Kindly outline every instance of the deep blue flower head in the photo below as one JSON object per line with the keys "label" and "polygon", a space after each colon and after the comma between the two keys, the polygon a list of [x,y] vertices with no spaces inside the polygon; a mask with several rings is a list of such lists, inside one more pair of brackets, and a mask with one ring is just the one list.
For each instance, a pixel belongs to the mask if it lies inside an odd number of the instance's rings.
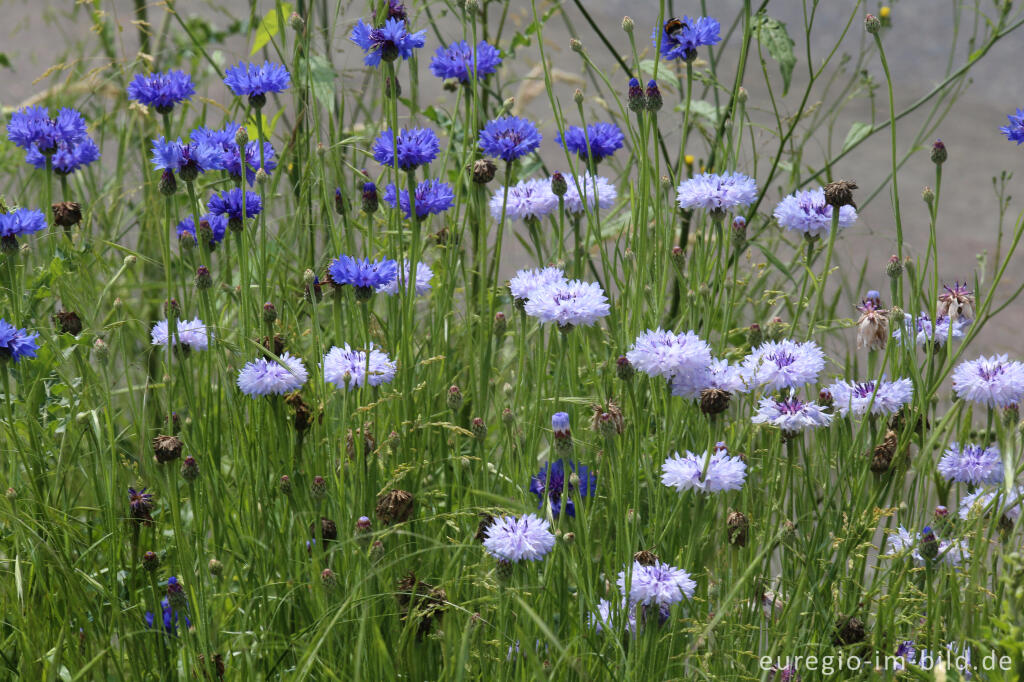
{"label": "deep blue flower head", "polygon": [[646,104],[644,92],[640,82],[637,78],[630,78],[628,86],[628,105],[631,110],[638,113],[642,111],[646,108]]}
{"label": "deep blue flower head", "polygon": [[617,150],[623,147],[624,136],[618,126],[613,123],[606,123],[602,122],[588,125],[585,131],[577,126],[570,126],[566,129],[564,140],[561,133],[556,134],[556,142],[586,162],[591,154],[595,163],[611,155]]}
{"label": "deep blue flower head", "polygon": [[180,70],[174,70],[163,73],[136,74],[127,88],[128,97],[147,106],[153,106],[159,114],[169,113],[175,105],[181,102],[190,100],[195,91],[190,75]]}
{"label": "deep blue flower head", "polygon": [[[86,137],[81,141],[72,145],[59,143],[52,157],[52,167],[55,172],[66,175],[86,166],[99,159],[100,155],[98,147],[90,137]],[[46,165],[45,156],[37,150],[31,148],[26,154],[26,161],[38,169],[44,169]]]}
{"label": "deep blue flower head", "polygon": [[[240,125],[234,122],[228,122],[223,130],[213,130],[202,127],[192,131],[190,138],[192,143],[210,146],[220,151],[221,161],[218,166],[234,178],[240,178],[242,166],[241,155],[235,138]],[[246,144],[245,153],[246,179],[250,187],[255,182],[255,173],[260,167],[260,149],[258,140],[251,140]],[[270,141],[263,141],[263,168],[268,174],[277,168],[276,153]]]}
{"label": "deep blue flower head", "polygon": [[265,61],[263,65],[241,63],[226,70],[224,82],[236,96],[249,96],[251,105],[261,107],[267,93],[277,93],[282,92],[290,86],[290,74],[284,66]]}
{"label": "deep blue flower head", "polygon": [[252,192],[245,192],[244,216],[243,211],[242,189],[236,187],[212,196],[208,202],[207,208],[212,215],[226,215],[229,221],[241,221],[245,218],[252,218],[258,215],[262,209],[262,202],[259,194]]}
{"label": "deep blue flower head", "polygon": [[691,18],[684,16],[681,21],[681,29],[675,30],[670,34],[666,32],[664,26],[656,26],[652,33],[652,44],[657,48],[660,34],[661,45],[660,50],[662,57],[667,60],[681,59],[685,61],[690,61],[695,57],[697,48],[707,45],[714,45],[720,42],[720,25],[717,19],[706,17],[699,17]]}
{"label": "deep blue flower head", "polygon": [[14,238],[43,230],[46,226],[46,218],[42,211],[19,208],[9,213],[0,214],[0,238]]}
{"label": "deep blue flower head", "polygon": [[33,334],[22,328],[18,329],[0,317],[0,360],[13,359],[16,363],[23,357],[36,357],[36,350],[40,347],[37,342],[38,334]]}
{"label": "deep blue flower head", "polygon": [[329,265],[328,270],[333,282],[339,286],[347,284],[357,288],[367,288],[374,289],[387,284],[397,277],[398,271],[396,261],[389,259],[371,262],[368,258],[358,259],[342,254]]}
{"label": "deep blue flower head", "polygon": [[403,170],[411,170],[421,165],[427,164],[434,160],[439,152],[439,141],[436,134],[431,129],[415,128],[398,130],[397,136],[391,129],[385,130],[378,136],[373,145],[373,155],[375,160],[383,166],[393,166],[395,162],[395,143],[397,137],[397,167]]}
{"label": "deep blue flower head", "polygon": [[[454,203],[454,191],[448,183],[439,180],[431,179],[419,184],[416,188],[414,197],[417,216],[421,219],[429,215],[441,213],[451,208]],[[401,209],[406,218],[411,218],[409,202],[409,195],[407,190],[401,190],[398,195]],[[394,184],[389,184],[385,189],[383,200],[394,208],[396,204],[396,188]]]}
{"label": "deep blue flower head", "polygon": [[57,173],[68,174],[97,160],[100,154],[95,142],[87,135],[85,120],[77,110],[65,108],[60,110],[55,119],[49,119],[48,108],[33,106],[16,111],[12,116],[8,128],[8,139],[26,151],[25,161],[39,169],[46,168],[46,154],[52,154],[52,167]]}
{"label": "deep blue flower head", "polygon": [[[163,626],[166,632],[171,635],[176,635],[179,619],[184,620],[186,629],[191,627],[191,623],[186,611],[179,614],[177,609],[172,608],[168,599],[165,598],[161,600],[162,620]],[[151,629],[154,625],[154,616],[152,612],[147,611],[144,617],[147,627]]]}
{"label": "deep blue flower head", "polygon": [[487,154],[511,162],[535,150],[539,147],[542,137],[534,124],[527,119],[511,116],[497,119],[488,122],[479,134],[479,146]]}
{"label": "deep blue flower head", "polygon": [[1024,110],[1018,108],[1015,114],[1007,116],[1009,124],[1000,128],[1000,131],[1011,141],[1015,141],[1019,146],[1024,140]]}
{"label": "deep blue flower head", "polygon": [[162,136],[152,142],[152,150],[153,156],[151,160],[156,169],[167,169],[182,175],[186,181],[194,180],[196,176],[209,170],[223,169],[223,159],[220,150],[210,145],[203,143],[183,143],[180,137],[175,141],[168,141]]}
{"label": "deep blue flower head", "polygon": [[136,489],[129,487],[128,491],[130,507],[133,514],[148,514],[153,508],[152,497],[152,493],[146,493],[147,488]]}
{"label": "deep blue flower head", "polygon": [[192,215],[187,216],[176,225],[176,233],[179,239],[189,236],[196,243],[198,231],[203,227],[202,223],[204,222],[209,226],[212,236],[209,242],[210,249],[218,243],[222,241],[226,232],[228,220],[225,215],[215,215],[211,213],[206,213],[200,219],[200,224],[196,225]]}
{"label": "deep blue flower head", "polygon": [[[539,473],[531,478],[528,490],[537,496],[539,501],[538,508],[543,508],[546,496],[550,500],[553,516],[558,517],[561,512],[563,491],[565,495],[565,512],[571,517],[575,517],[574,497],[582,498],[594,495],[596,490],[596,476],[585,466],[571,460],[558,459],[541,467]],[[569,477],[575,473],[579,478],[578,484],[568,489],[566,487]]]}
{"label": "deep blue flower head", "polygon": [[405,60],[411,57],[415,48],[423,47],[425,40],[425,30],[410,34],[404,19],[388,18],[383,27],[377,28],[367,24],[361,18],[350,34],[350,39],[358,45],[365,51],[364,64],[368,66],[376,66],[380,64],[381,60],[392,61],[400,56]]}
{"label": "deep blue flower head", "polygon": [[439,78],[453,78],[464,83],[468,81],[475,72],[478,79],[495,72],[497,68],[502,62],[499,50],[482,39],[477,45],[475,56],[469,43],[463,40],[455,42],[446,48],[439,47],[431,61],[430,68],[432,73]]}
{"label": "deep blue flower head", "polygon": [[388,9],[387,18],[392,19],[407,20],[407,13],[404,4],[398,0],[388,0]]}

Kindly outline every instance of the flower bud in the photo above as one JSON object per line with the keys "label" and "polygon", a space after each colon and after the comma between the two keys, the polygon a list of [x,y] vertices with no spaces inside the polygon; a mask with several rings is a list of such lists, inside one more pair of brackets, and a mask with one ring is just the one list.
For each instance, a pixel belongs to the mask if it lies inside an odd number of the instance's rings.
{"label": "flower bud", "polygon": [[881,22],[877,17],[871,14],[867,14],[865,18],[865,28],[868,33],[874,35],[878,33],[881,26]]}
{"label": "flower bud", "polygon": [[447,393],[446,403],[449,409],[455,412],[459,411],[463,404],[463,396],[460,389],[457,385],[452,385],[449,389]]}
{"label": "flower bud", "polygon": [[551,190],[554,195],[558,197],[562,197],[567,193],[568,187],[567,182],[564,176],[561,172],[555,172],[551,178]]}
{"label": "flower bud", "polygon": [[472,167],[472,176],[473,182],[480,185],[484,185],[490,182],[494,179],[496,171],[496,166],[494,162],[488,158],[483,158],[475,161]]}
{"label": "flower bud", "polygon": [[315,500],[320,500],[325,497],[327,490],[327,483],[323,476],[318,475],[314,477],[310,487],[310,497]]}
{"label": "flower bud", "polygon": [[671,251],[671,259],[673,264],[678,270],[682,271],[685,266],[685,253],[682,247],[678,245],[674,245]]}
{"label": "flower bud", "polygon": [[616,359],[616,374],[619,379],[623,381],[630,381],[635,374],[635,369],[629,360],[624,354]]}
{"label": "flower bud", "polygon": [[269,180],[269,175],[264,168],[260,167],[255,173],[255,182],[257,186],[262,186],[266,184]]}
{"label": "flower bud", "polygon": [[321,582],[325,589],[332,590],[337,586],[337,579],[331,568],[324,568],[321,573]]}
{"label": "flower bud", "polygon": [[651,112],[658,112],[663,106],[663,99],[656,81],[651,79],[647,85],[645,105],[647,110]]}
{"label": "flower bud", "polygon": [[379,204],[377,189],[373,182],[367,182],[363,184],[362,193],[362,209],[366,214],[371,215],[378,210]]}
{"label": "flower bud", "polygon": [[247,127],[243,125],[236,130],[235,137],[235,142],[240,150],[244,149],[249,140],[248,131]]}
{"label": "flower bud", "polygon": [[191,483],[195,481],[199,476],[200,473],[198,464],[193,456],[189,455],[184,458],[182,462],[180,472],[182,477],[186,482]]}
{"label": "flower bud", "polygon": [[926,205],[930,206],[933,204],[935,196],[933,189],[926,185],[922,191],[922,199]]}
{"label": "flower bud", "polygon": [[278,485],[279,490],[284,496],[289,496],[292,491],[292,481],[288,475],[283,475],[279,478]]}
{"label": "flower bud", "polygon": [[269,325],[273,325],[277,318],[278,317],[275,306],[270,302],[266,302],[263,306],[262,320]]}
{"label": "flower bud", "polygon": [[223,572],[223,566],[222,562],[215,558],[211,558],[208,563],[208,569],[212,577],[216,578],[221,576]]}
{"label": "flower bud", "polygon": [[102,338],[97,338],[93,344],[93,350],[98,360],[102,363],[106,363],[109,358],[109,346],[104,342]]}
{"label": "flower bud", "polygon": [[622,30],[628,34],[632,34],[634,30],[635,26],[634,21],[628,15],[623,17],[621,24]]}
{"label": "flower bud", "polygon": [[472,419],[471,426],[471,430],[475,439],[479,442],[483,442],[486,438],[488,430],[484,420],[480,417],[476,417]]}
{"label": "flower bud", "polygon": [[499,311],[494,316],[493,332],[495,336],[499,338],[503,336],[507,329],[507,318],[503,312]]}
{"label": "flower bud", "polygon": [[737,101],[741,104],[745,104],[748,100],[749,94],[745,87],[739,86],[737,93]]}
{"label": "flower bud", "polygon": [[292,12],[289,18],[288,22],[291,29],[296,32],[301,32],[304,28],[304,22],[301,16],[296,12]]}
{"label": "flower bud", "polygon": [[627,99],[629,109],[634,112],[638,113],[646,109],[646,101],[643,89],[638,79],[632,77],[629,82]]}
{"label": "flower bud", "polygon": [[574,93],[573,100],[578,105],[582,105],[584,101],[584,96],[581,89],[577,88]]}
{"label": "flower bud", "polygon": [[169,169],[164,169],[159,182],[159,192],[165,196],[173,196],[177,190],[177,182],[173,172]]}
{"label": "flower bud", "polygon": [[897,279],[903,274],[903,267],[897,255],[893,254],[887,262],[885,270],[887,275],[892,279]]}
{"label": "flower bud", "polygon": [[579,39],[575,38],[571,38],[569,42],[570,47],[572,51],[579,53],[583,52],[583,47],[582,43]]}
{"label": "flower bud", "polygon": [[147,571],[151,573],[155,572],[159,567],[161,563],[160,557],[153,551],[147,551],[142,558],[142,567]]}
{"label": "flower bud", "polygon": [[513,412],[509,407],[505,407],[502,412],[502,421],[507,427],[511,427],[515,422],[515,416]]}
{"label": "flower bud", "polygon": [[747,344],[752,348],[758,347],[763,343],[764,337],[760,325],[756,323],[752,323],[748,328],[747,333]]}
{"label": "flower bud", "polygon": [[936,139],[932,146],[930,158],[935,165],[940,166],[948,159],[948,151],[941,139]]}
{"label": "flower bud", "polygon": [[210,289],[212,285],[212,276],[206,265],[200,265],[197,269],[194,281],[196,288],[201,291]]}

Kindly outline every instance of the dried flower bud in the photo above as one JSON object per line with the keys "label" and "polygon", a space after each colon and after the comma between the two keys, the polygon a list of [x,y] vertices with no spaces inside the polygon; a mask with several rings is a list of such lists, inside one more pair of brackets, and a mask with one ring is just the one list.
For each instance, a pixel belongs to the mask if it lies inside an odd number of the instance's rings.
{"label": "dried flower bud", "polygon": [[835,634],[833,640],[833,644],[839,646],[849,645],[858,643],[864,640],[866,636],[866,630],[862,621],[858,618],[841,614],[836,623]]}
{"label": "dried flower bud", "polygon": [[839,208],[848,205],[857,208],[853,198],[853,190],[859,189],[855,181],[838,180],[827,184],[824,189],[826,203],[835,208]]}
{"label": "dried flower bud", "polygon": [[51,208],[53,213],[55,224],[66,229],[78,224],[82,218],[81,205],[76,202],[63,201],[52,204]]}
{"label": "dried flower bud", "polygon": [[703,413],[710,416],[719,414],[727,409],[730,403],[731,393],[717,388],[710,387],[702,389],[700,393],[700,408]]}
{"label": "dried flower bud", "polygon": [[642,550],[635,553],[633,556],[634,561],[644,566],[652,566],[660,561],[658,555],[648,550]]}
{"label": "dried flower bud", "polygon": [[412,516],[414,505],[414,498],[412,494],[403,490],[394,489],[379,497],[375,511],[378,519],[386,525],[407,522]]}
{"label": "dried flower bud", "polygon": [[496,172],[496,165],[490,158],[483,158],[475,161],[472,166],[472,176],[473,182],[480,185],[484,185],[490,182],[494,179]]}
{"label": "dried flower bud", "polygon": [[152,446],[157,463],[165,463],[177,459],[181,456],[183,448],[183,444],[181,440],[175,436],[163,435],[159,435],[152,440]]}
{"label": "dried flower bud", "polygon": [[727,517],[727,535],[729,544],[738,547],[746,547],[748,536],[749,522],[747,518],[742,512],[736,511],[731,511]]}
{"label": "dried flower bud", "polygon": [[80,318],[74,311],[60,311],[53,316],[53,320],[59,328],[60,333],[68,334],[73,336],[77,336],[82,332],[83,326]]}

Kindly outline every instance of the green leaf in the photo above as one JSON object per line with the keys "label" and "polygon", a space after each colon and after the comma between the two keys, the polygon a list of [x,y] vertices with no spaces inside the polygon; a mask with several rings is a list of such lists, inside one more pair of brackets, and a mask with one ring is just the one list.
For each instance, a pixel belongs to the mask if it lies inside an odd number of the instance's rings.
{"label": "green leaf", "polygon": [[[678,90],[680,87],[680,82],[677,76],[668,69],[664,61],[660,64],[657,78],[660,84],[664,82],[670,83]],[[651,59],[640,60],[639,67],[641,72],[655,78],[654,73],[655,61]]]}
{"label": "green leaf", "polygon": [[755,21],[754,28],[759,42],[768,52],[770,56],[778,62],[783,80],[783,95],[787,94],[790,84],[792,75],[796,62],[796,58],[793,50],[795,43],[789,36],[784,23],[779,21],[764,14],[759,14]]}
{"label": "green leaf", "polygon": [[842,148],[842,153],[855,146],[868,136],[873,129],[872,123],[854,122],[851,127],[844,141]]}
{"label": "green leaf", "polygon": [[0,52],[0,67],[12,68],[10,60],[7,54]]}
{"label": "green leaf", "polygon": [[[266,13],[258,26],[254,38],[253,45],[250,55],[254,55],[267,44],[278,32],[280,28],[278,20],[279,12],[276,6]],[[287,2],[282,2],[280,5],[280,16],[286,17],[290,15],[292,11],[292,4]]]}
{"label": "green leaf", "polygon": [[336,73],[326,58],[320,55],[314,55],[308,61],[308,65],[312,91],[314,96],[329,112],[334,113],[335,109],[335,93],[334,84]]}
{"label": "green leaf", "polygon": [[[721,110],[712,103],[704,100],[693,100],[690,104],[691,117],[703,117],[712,123],[712,125],[717,125],[720,119]],[[675,106],[675,110],[681,112],[685,111],[686,106],[683,102]]]}

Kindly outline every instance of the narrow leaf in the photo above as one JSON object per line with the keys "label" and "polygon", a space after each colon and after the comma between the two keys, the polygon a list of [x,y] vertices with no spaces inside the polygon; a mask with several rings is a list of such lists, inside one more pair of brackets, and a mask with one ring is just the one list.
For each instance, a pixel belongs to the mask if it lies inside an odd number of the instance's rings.
{"label": "narrow leaf", "polygon": [[796,62],[796,58],[793,50],[795,43],[789,36],[784,23],[761,13],[755,21],[755,29],[759,43],[767,50],[770,56],[778,62],[783,80],[783,95],[787,94],[790,84],[792,75]]}
{"label": "narrow leaf", "polygon": [[[254,55],[267,44],[277,34],[280,29],[278,20],[279,14],[277,7],[275,6],[268,11],[261,20],[254,37],[253,45],[250,55]],[[280,5],[280,15],[286,17],[290,15],[292,11],[292,4],[287,2],[282,2]]]}

